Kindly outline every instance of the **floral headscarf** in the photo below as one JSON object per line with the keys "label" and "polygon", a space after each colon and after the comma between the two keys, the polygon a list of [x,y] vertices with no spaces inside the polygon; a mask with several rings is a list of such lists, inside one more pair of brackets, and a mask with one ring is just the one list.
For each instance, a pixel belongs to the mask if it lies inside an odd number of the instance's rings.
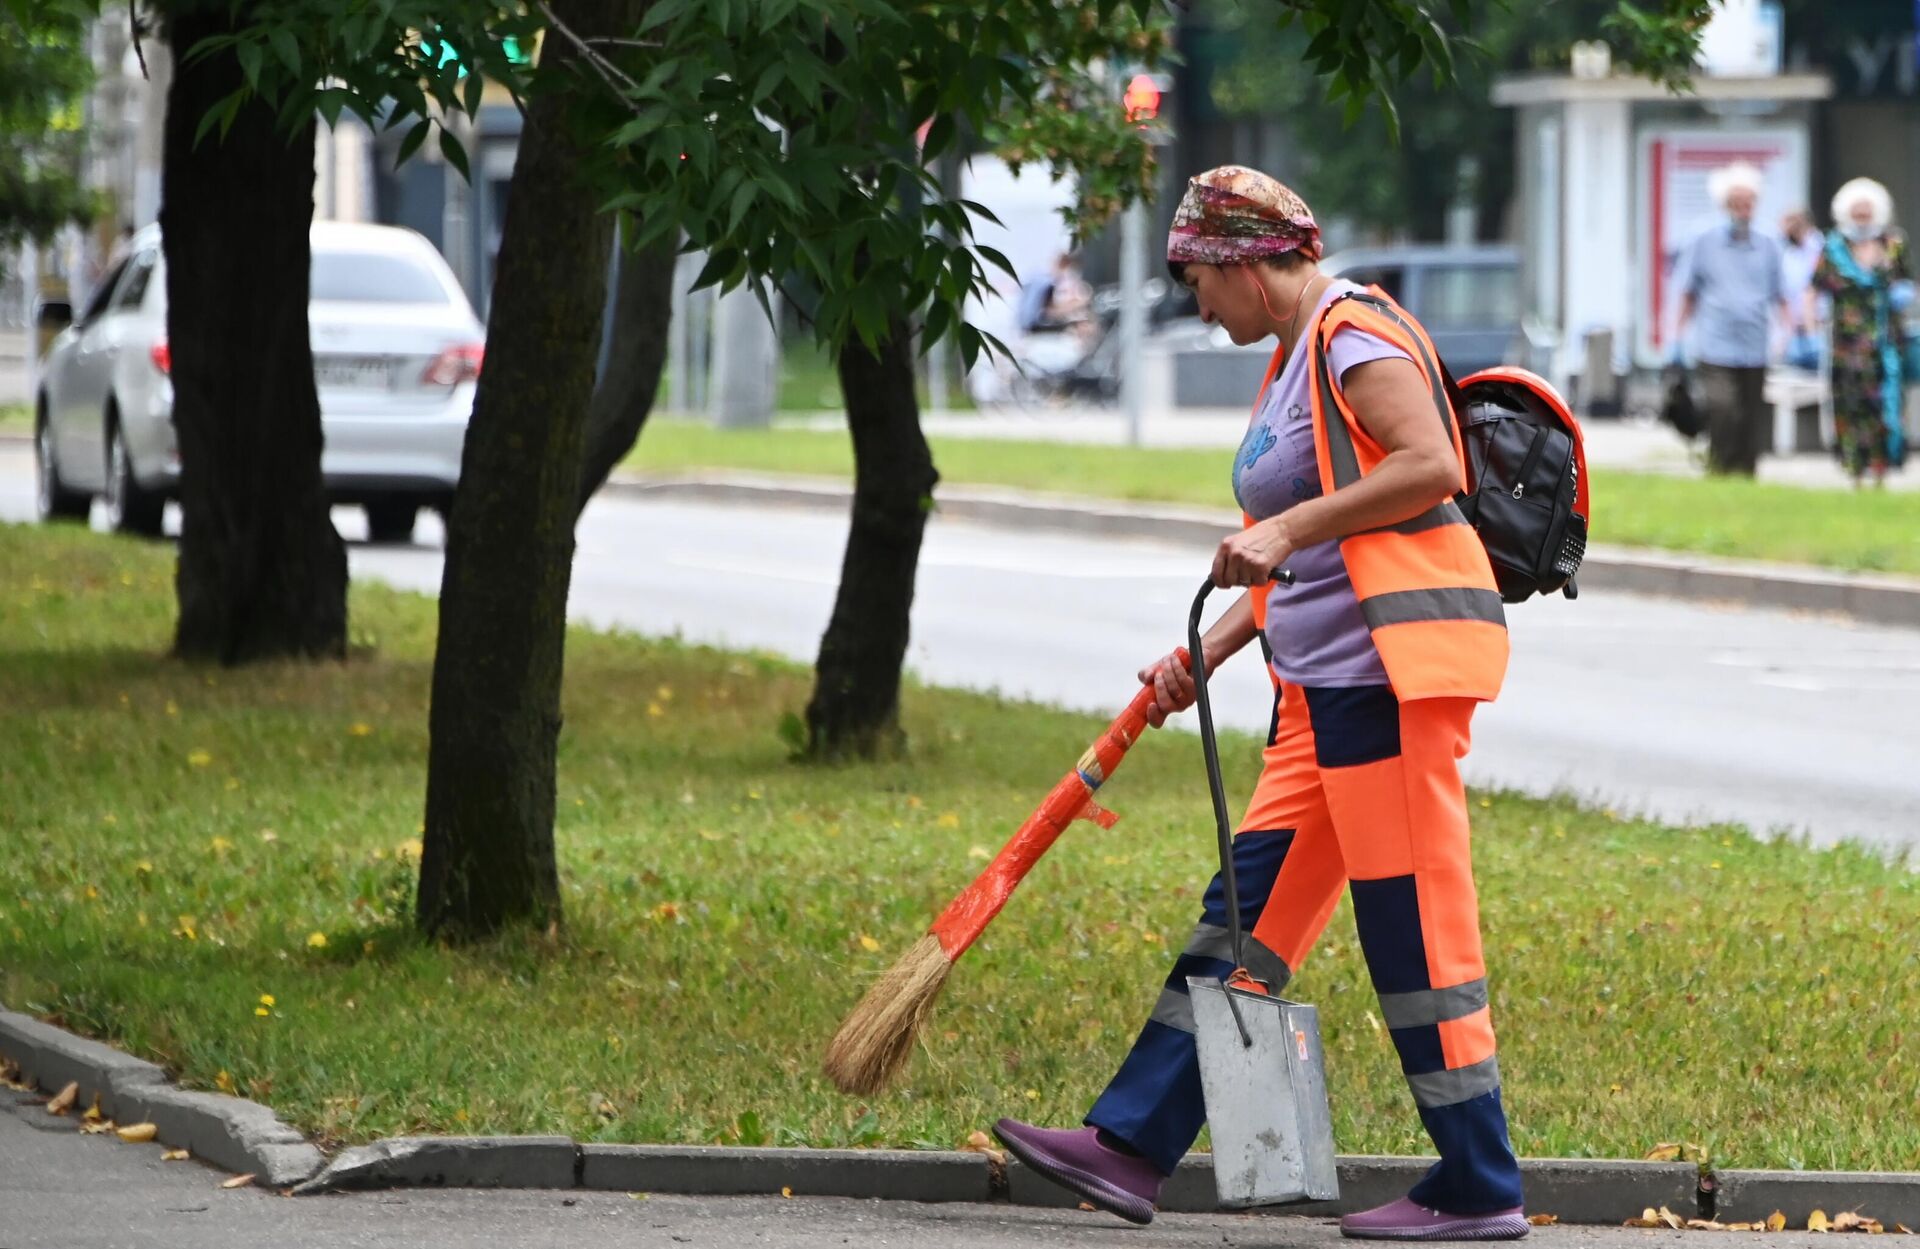
{"label": "floral headscarf", "polygon": [[1227,165],[1193,176],[1175,213],[1168,240],[1168,263],[1244,264],[1297,251],[1316,261],[1321,255],[1319,229],[1310,210],[1297,194],[1271,177],[1243,166]]}

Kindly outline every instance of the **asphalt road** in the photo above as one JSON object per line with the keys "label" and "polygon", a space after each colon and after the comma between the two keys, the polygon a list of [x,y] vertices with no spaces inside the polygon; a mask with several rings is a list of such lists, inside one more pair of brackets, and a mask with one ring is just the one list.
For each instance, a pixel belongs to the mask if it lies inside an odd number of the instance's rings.
{"label": "asphalt road", "polygon": [[[0,1249],[254,1249],[269,1244],[314,1249],[574,1249],[584,1245],[616,1245],[624,1249],[740,1249],[836,1249],[849,1245],[928,1249],[1008,1249],[1037,1246],[1193,1249],[1244,1246],[1303,1249],[1341,1244],[1333,1221],[1279,1216],[1162,1216],[1144,1230],[1096,1213],[993,1205],[925,1204],[800,1197],[704,1198],[569,1191],[416,1190],[289,1198],[254,1188],[222,1189],[226,1175],[194,1161],[163,1162],[160,1145],[130,1145],[109,1136],[81,1136],[71,1119],[55,1119],[22,1095],[0,1091]],[[1649,1249],[1649,1241],[1672,1242],[1682,1233],[1605,1229],[1547,1228],[1533,1238],[1542,1249]],[[1811,1237],[1784,1233],[1767,1237],[1767,1249],[1800,1249]]]}
{"label": "asphalt road", "polygon": [[[1920,633],[1793,614],[1706,606],[1590,591],[1577,601],[1541,600],[1510,611],[1515,657],[1504,695],[1478,715],[1468,773],[1475,782],[1541,793],[1564,789],[1612,806],[1677,822],[1734,822],[1757,829],[1902,847],[1920,841],[1920,768],[1913,767],[1913,708],[1920,699]],[[909,666],[927,682],[1000,691],[1091,710],[1113,709],[1131,695],[1135,668],[1181,641],[1188,606],[1211,557],[1204,547],[991,528],[934,518],[919,574]],[[826,512],[649,501],[611,496],[595,501],[582,521],[570,609],[578,620],[812,658],[829,613],[844,545],[845,519]],[[439,530],[424,516],[413,547],[352,547],[352,574],[434,593],[440,578]],[[1222,723],[1264,731],[1269,716],[1265,678],[1245,654],[1219,675],[1215,702]],[[30,448],[0,443],[0,519],[26,519],[32,510]],[[340,508],[335,519],[349,539],[365,533],[358,512]]]}

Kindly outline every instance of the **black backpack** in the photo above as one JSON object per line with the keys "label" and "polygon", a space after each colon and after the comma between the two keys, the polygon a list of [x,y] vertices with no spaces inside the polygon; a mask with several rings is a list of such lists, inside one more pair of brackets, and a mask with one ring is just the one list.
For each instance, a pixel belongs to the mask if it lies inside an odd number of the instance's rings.
{"label": "black backpack", "polygon": [[[1553,386],[1534,372],[1511,366],[1490,367],[1456,383],[1441,359],[1426,362],[1439,370],[1461,428],[1467,487],[1454,501],[1485,547],[1502,600],[1511,604],[1559,590],[1569,599],[1577,597],[1575,577],[1586,548],[1590,512],[1583,439],[1577,420]],[[1422,337],[1392,300],[1376,289],[1342,296],[1362,302],[1400,325],[1418,340]],[[1328,367],[1322,352],[1318,364],[1323,373]]]}
{"label": "black backpack", "polygon": [[1586,548],[1590,515],[1583,439],[1577,422],[1551,384],[1527,370],[1505,366],[1484,370],[1450,386],[1466,452],[1468,488],[1455,499],[1467,521],[1476,529],[1485,547],[1503,600],[1512,603],[1559,591],[1570,599],[1578,596],[1575,578]]}

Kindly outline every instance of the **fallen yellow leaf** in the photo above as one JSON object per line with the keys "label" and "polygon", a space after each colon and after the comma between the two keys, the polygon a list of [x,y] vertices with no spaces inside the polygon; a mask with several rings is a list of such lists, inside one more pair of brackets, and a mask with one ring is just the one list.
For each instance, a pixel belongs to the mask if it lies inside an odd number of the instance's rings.
{"label": "fallen yellow leaf", "polygon": [[1655,1147],[1644,1155],[1645,1160],[1652,1161],[1673,1161],[1679,1159],[1683,1147],[1678,1143],[1664,1143]]}
{"label": "fallen yellow leaf", "polygon": [[1557,1214],[1539,1213],[1527,1217],[1528,1223],[1533,1226],[1553,1226],[1559,1222]]}
{"label": "fallen yellow leaf", "polygon": [[863,949],[869,952],[878,952],[881,948],[880,943],[870,935],[864,934],[859,935],[859,943]]}
{"label": "fallen yellow leaf", "polygon": [[790,1187],[784,1186],[780,1189],[782,1198],[790,1199],[792,1196],[792,1191]]}
{"label": "fallen yellow leaf", "polygon": [[191,1159],[190,1150],[183,1148],[178,1149],[165,1149],[161,1155],[162,1161],[179,1161]]}
{"label": "fallen yellow leaf", "polygon": [[77,1082],[70,1082],[53,1097],[46,1105],[47,1113],[54,1115],[63,1115],[70,1109],[77,1099],[79,1088]]}
{"label": "fallen yellow leaf", "polygon": [[1913,1230],[1903,1223],[1895,1223],[1895,1229],[1900,1233],[1906,1235],[1914,1235]]}
{"label": "fallen yellow leaf", "polygon": [[1685,1227],[1690,1230],[1717,1231],[1729,1230],[1727,1226],[1717,1221],[1694,1218],[1686,1220]]}
{"label": "fallen yellow leaf", "polygon": [[956,812],[948,811],[937,817],[936,823],[938,827],[950,829],[958,828],[960,821]]}
{"label": "fallen yellow leaf", "polygon": [[212,762],[213,756],[206,749],[195,749],[188,754],[187,761],[192,767],[206,767]]}
{"label": "fallen yellow leaf", "polygon": [[977,844],[969,848],[968,855],[970,859],[983,861],[991,858],[991,852],[987,847]]}
{"label": "fallen yellow leaf", "polygon": [[234,1176],[222,1182],[220,1186],[224,1189],[237,1189],[251,1184],[255,1178],[254,1172]]}
{"label": "fallen yellow leaf", "polygon": [[1806,1230],[1810,1232],[1825,1233],[1830,1230],[1830,1223],[1824,1211],[1816,1209],[1809,1216]]}
{"label": "fallen yellow leaf", "polygon": [[1765,1228],[1771,1232],[1777,1232],[1785,1230],[1787,1222],[1783,1212],[1776,1210],[1765,1221]]}
{"label": "fallen yellow leaf", "polygon": [[325,948],[328,943],[326,935],[322,932],[314,931],[306,940],[307,948],[320,949]]}
{"label": "fallen yellow leaf", "polygon": [[97,1091],[89,1108],[82,1117],[89,1123],[96,1123],[102,1121],[103,1117],[99,1103],[99,1095]]}
{"label": "fallen yellow leaf", "polygon": [[116,1130],[114,1123],[110,1120],[103,1120],[93,1123],[84,1123],[80,1126],[80,1130],[83,1134],[96,1135],[102,1134]]}
{"label": "fallen yellow leaf", "polygon": [[1658,1211],[1658,1221],[1663,1224],[1675,1230],[1682,1230],[1685,1225],[1684,1220],[1666,1207],[1662,1206]]}
{"label": "fallen yellow leaf", "polygon": [[1660,1222],[1657,1211],[1651,1207],[1646,1207],[1639,1217],[1625,1220],[1622,1226],[1641,1228],[1651,1228],[1659,1226]]}
{"label": "fallen yellow leaf", "polygon": [[150,1122],[119,1127],[115,1134],[125,1143],[142,1143],[152,1141],[157,1134],[157,1126]]}

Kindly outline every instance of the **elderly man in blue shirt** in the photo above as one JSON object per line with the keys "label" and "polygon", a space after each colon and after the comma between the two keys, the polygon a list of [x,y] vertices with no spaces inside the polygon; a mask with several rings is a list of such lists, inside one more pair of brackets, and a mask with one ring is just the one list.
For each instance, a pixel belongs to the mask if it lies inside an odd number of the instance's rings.
{"label": "elderly man in blue shirt", "polygon": [[1685,341],[1691,328],[1708,416],[1708,462],[1711,472],[1754,475],[1769,425],[1762,392],[1771,349],[1773,316],[1786,323],[1790,315],[1783,278],[1781,248],[1774,239],[1753,229],[1752,221],[1761,181],[1759,171],[1748,165],[1734,165],[1714,172],[1709,188],[1727,218],[1697,237],[1686,255],[1677,341]]}

